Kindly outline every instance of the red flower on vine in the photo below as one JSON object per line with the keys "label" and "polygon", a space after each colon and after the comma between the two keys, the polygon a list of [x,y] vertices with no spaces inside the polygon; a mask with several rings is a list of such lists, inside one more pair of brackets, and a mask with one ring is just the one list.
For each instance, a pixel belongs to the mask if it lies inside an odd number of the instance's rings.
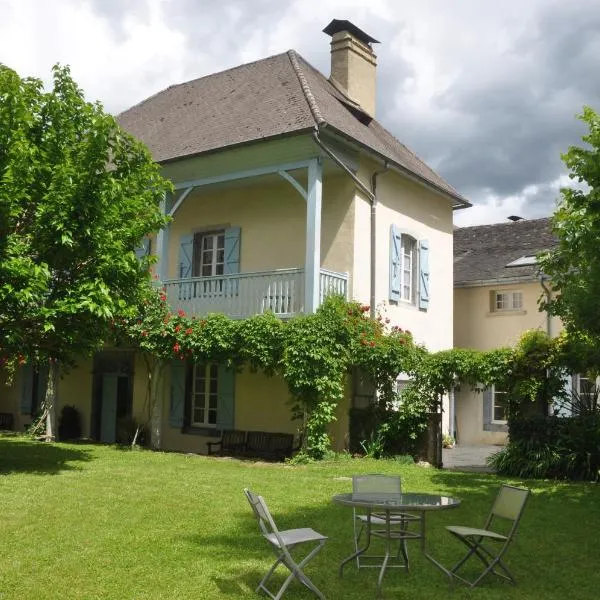
{"label": "red flower on vine", "polygon": [[174,352],[178,353],[180,350],[180,345],[177,343],[175,343],[173,347]]}
{"label": "red flower on vine", "polygon": [[181,309],[179,309],[178,312],[178,316],[183,317],[187,316],[186,315],[185,311]]}
{"label": "red flower on vine", "polygon": [[191,335],[193,333],[193,329],[191,328],[187,328],[185,331],[185,332],[187,335]]}

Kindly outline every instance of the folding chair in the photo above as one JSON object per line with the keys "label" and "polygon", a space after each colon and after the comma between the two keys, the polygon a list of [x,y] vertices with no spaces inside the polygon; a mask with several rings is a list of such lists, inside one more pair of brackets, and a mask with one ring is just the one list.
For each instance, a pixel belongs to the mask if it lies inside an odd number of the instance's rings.
{"label": "folding chair", "polygon": [[[361,476],[353,476],[353,499],[367,501],[379,498],[387,498],[391,500],[401,497],[401,478],[397,476],[390,476],[379,474],[370,474]],[[398,565],[388,565],[392,567],[398,567],[409,568],[409,560],[406,543],[406,539],[414,536],[409,533],[407,528],[410,522],[419,521],[422,517],[397,511],[390,511],[390,538],[398,540],[399,546],[396,558],[398,561],[402,553],[403,563]],[[387,527],[386,514],[378,513],[365,514],[354,509],[353,513],[355,551],[358,551],[360,538],[370,518],[371,527],[376,526]],[[368,560],[377,558],[386,560],[386,556],[360,555],[356,557],[357,568],[372,567],[382,567],[381,563],[361,564],[361,557]],[[376,529],[371,531],[371,535],[377,537],[387,537],[387,530]]]}
{"label": "folding chair", "polygon": [[[471,587],[477,586],[487,574],[492,573],[509,581],[514,584],[517,583],[502,560],[516,531],[530,491],[526,489],[507,485],[503,485],[499,491],[483,529],[459,526],[446,526],[448,531],[468,547],[467,554],[450,569],[449,574],[465,583]],[[485,567],[482,573],[475,580],[469,581],[456,573],[473,555],[479,558]],[[498,519],[502,519],[509,524],[508,531],[504,534],[491,529],[492,524]],[[499,544],[495,552],[489,547],[489,543]],[[488,543],[488,547],[484,547],[484,543]],[[497,571],[498,567],[502,572]]]}
{"label": "folding chair", "polygon": [[[274,600],[279,600],[283,595],[285,591],[294,578],[298,580],[322,600],[324,600],[324,596],[320,591],[302,571],[305,566],[323,547],[327,538],[310,528],[302,528],[279,531],[262,497],[245,488],[244,492],[251,506],[263,535],[269,543],[277,558],[256,589],[257,592],[263,591]],[[291,572],[275,595],[266,587],[269,580],[280,564],[286,567]],[[299,562],[295,561],[291,553],[298,545],[315,542],[316,546]]]}

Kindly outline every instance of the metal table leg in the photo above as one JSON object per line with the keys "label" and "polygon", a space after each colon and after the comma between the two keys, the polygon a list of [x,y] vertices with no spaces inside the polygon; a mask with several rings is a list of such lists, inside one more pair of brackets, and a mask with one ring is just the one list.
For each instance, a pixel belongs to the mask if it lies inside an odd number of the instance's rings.
{"label": "metal table leg", "polygon": [[354,560],[358,557],[364,553],[369,549],[371,541],[371,512],[372,511],[368,510],[367,515],[368,516],[366,530],[366,535],[365,546],[359,549],[341,562],[339,569],[339,577],[341,578],[343,575],[343,569],[346,564]]}
{"label": "metal table leg", "polygon": [[425,517],[426,511],[422,511],[422,515],[420,532],[421,542],[421,549],[423,556],[447,575],[452,582],[454,574],[445,567],[429,554],[428,554],[426,550],[425,535]]}

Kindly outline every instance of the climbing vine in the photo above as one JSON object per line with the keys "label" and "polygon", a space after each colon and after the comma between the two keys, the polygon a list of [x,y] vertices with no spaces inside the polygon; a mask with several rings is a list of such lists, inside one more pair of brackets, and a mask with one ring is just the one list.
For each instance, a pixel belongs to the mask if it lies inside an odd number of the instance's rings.
{"label": "climbing vine", "polygon": [[[512,411],[528,400],[551,399],[561,388],[565,369],[574,370],[576,361],[572,356],[576,350],[591,364],[597,357],[597,351],[584,339],[564,336],[554,339],[539,331],[526,332],[515,347],[483,351],[452,349],[432,353],[415,344],[411,333],[389,323],[382,315],[375,318],[369,317],[370,307],[336,297],[329,297],[314,314],[299,316],[284,322],[269,312],[238,321],[221,314],[210,314],[200,317],[170,311],[164,289],[149,289],[137,317],[118,321],[114,324],[117,340],[140,349],[149,364],[148,412],[158,418],[157,404],[158,382],[166,364],[173,359],[220,363],[237,370],[246,365],[250,370],[283,377],[288,387],[292,401],[291,414],[302,421],[303,453],[310,458],[322,458],[329,449],[328,427],[335,419],[336,406],[344,397],[348,374],[356,368],[372,382],[377,392],[375,406],[388,416],[396,411],[395,419],[412,423],[411,436],[424,427],[427,413],[439,410],[443,396],[458,386],[485,387],[495,384],[507,389]],[[396,380],[400,372],[408,373],[410,381],[403,393],[405,407],[399,411]],[[383,424],[388,436],[394,434],[398,427]]]}

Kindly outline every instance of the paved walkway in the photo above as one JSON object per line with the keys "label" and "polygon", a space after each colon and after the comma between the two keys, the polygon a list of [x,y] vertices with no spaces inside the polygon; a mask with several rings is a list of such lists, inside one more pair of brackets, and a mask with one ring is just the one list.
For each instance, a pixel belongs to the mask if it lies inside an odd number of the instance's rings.
{"label": "paved walkway", "polygon": [[455,470],[471,471],[490,472],[494,471],[486,464],[486,458],[492,454],[498,452],[502,446],[489,445],[483,446],[468,446],[458,445],[451,449],[443,449],[442,454],[443,467],[446,469]]}

